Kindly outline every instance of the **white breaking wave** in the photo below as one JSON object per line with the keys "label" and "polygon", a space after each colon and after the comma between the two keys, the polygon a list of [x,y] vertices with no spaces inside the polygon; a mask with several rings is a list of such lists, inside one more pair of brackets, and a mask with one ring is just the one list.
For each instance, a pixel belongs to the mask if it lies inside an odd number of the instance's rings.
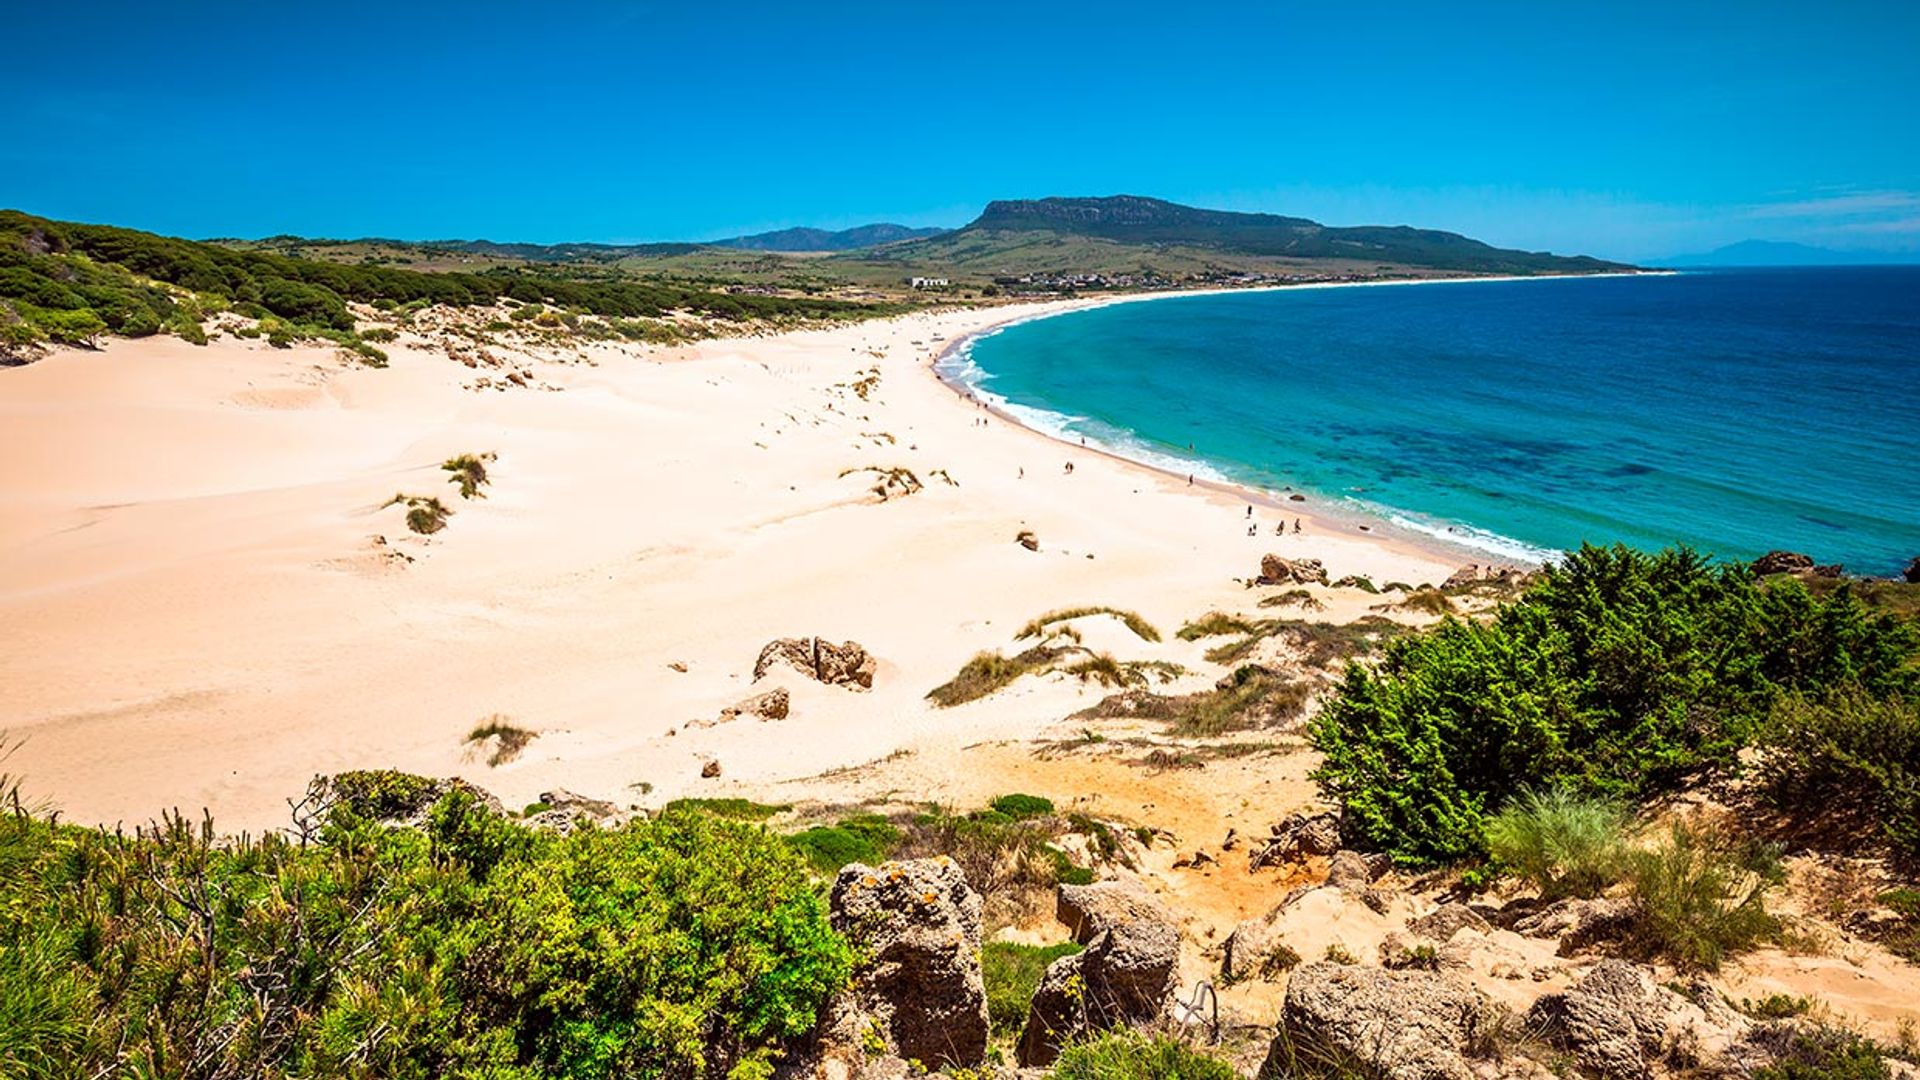
{"label": "white breaking wave", "polygon": [[1480,550],[1510,561],[1535,564],[1557,563],[1565,555],[1562,551],[1534,546],[1513,538],[1465,524],[1443,525],[1417,519],[1398,512],[1386,511],[1384,515],[1390,523],[1402,529],[1428,536],[1459,546]]}

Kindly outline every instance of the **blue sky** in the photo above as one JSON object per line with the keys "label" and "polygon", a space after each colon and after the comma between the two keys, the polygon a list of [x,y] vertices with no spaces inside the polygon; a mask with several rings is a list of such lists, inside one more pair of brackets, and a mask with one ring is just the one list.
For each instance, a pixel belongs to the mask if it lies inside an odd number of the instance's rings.
{"label": "blue sky", "polygon": [[0,142],[0,203],[55,217],[110,222],[194,237],[275,234],[557,241],[709,238],[790,225],[963,224],[990,198],[1130,192],[1219,207],[1305,215],[1335,224],[1402,223],[1455,229],[1501,245],[1646,259],[1756,237],[1875,251],[1920,252],[1920,2],[1634,3],[878,4],[418,3],[248,4],[95,2],[20,5],[7,14],[0,92],[11,136]]}

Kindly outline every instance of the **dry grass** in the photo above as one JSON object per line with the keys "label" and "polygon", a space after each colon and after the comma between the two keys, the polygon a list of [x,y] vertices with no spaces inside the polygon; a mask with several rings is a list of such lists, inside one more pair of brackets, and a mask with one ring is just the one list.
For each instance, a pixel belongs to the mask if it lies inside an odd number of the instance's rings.
{"label": "dry grass", "polygon": [[842,478],[861,473],[874,474],[878,479],[869,490],[884,502],[896,495],[904,497],[922,490],[924,484],[911,469],[899,466],[882,467],[878,466],[863,466],[844,470],[838,475]]}
{"label": "dry grass", "polygon": [[464,740],[473,753],[486,752],[489,767],[497,767],[516,759],[538,734],[513,724],[510,718],[501,714],[495,714],[478,723]]}
{"label": "dry grass", "polygon": [[461,454],[442,462],[441,468],[450,474],[450,482],[457,483],[462,498],[469,499],[485,496],[478,489],[490,483],[486,463],[494,460],[495,455],[489,452],[484,454]]}
{"label": "dry grass", "polygon": [[[1184,625],[1175,635],[1182,641],[1192,641],[1207,637],[1231,635],[1248,635],[1256,631],[1256,625],[1236,616],[1214,611]],[[1267,601],[1261,601],[1264,607]]]}
{"label": "dry grass", "polygon": [[1156,643],[1162,640],[1160,633],[1153,625],[1135,612],[1108,606],[1083,606],[1053,611],[1032,620],[1016,636],[1017,641],[1045,636],[1053,624],[1096,615],[1110,615],[1121,620],[1129,630],[1144,641]]}

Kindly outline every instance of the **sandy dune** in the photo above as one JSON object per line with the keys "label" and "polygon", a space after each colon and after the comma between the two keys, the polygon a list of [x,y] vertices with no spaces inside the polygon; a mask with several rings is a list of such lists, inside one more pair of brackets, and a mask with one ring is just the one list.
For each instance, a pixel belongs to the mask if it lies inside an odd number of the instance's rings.
{"label": "sandy dune", "polygon": [[[961,710],[935,711],[922,698],[979,649],[1005,647],[1017,625],[1053,606],[1108,603],[1137,609],[1169,629],[1237,594],[1265,550],[1322,557],[1334,573],[1437,581],[1454,562],[1329,523],[1300,536],[1248,538],[1243,496],[1199,488],[988,418],[933,379],[927,366],[943,340],[1034,310],[1002,307],[661,351],[596,347],[585,360],[527,362],[544,389],[468,390],[476,372],[403,340],[387,370],[360,368],[323,349],[277,350],[229,338],[198,348],[167,338],[114,342],[99,352],[65,352],[0,377],[0,725],[20,747],[7,766],[76,820],[138,821],[167,806],[210,808],[225,828],[272,826],[311,774],[373,765],[469,776],[516,805],[555,785],[650,806],[675,795],[799,777],[913,748],[924,750],[1025,733],[1061,716],[1080,688],[1038,679]],[[871,693],[829,688],[783,673],[751,685],[752,661],[769,638],[815,634],[864,643],[881,661]],[[520,760],[496,769],[466,758],[462,739],[478,720],[497,712],[541,733]],[[770,684],[794,690],[790,719],[682,728]],[[463,502],[437,463],[458,452],[497,453],[485,498]],[[394,493],[438,495],[456,510],[445,530],[427,539],[408,532]],[[925,489],[881,503],[860,466],[913,468]],[[851,385],[870,368],[880,377],[864,401]],[[1013,542],[1022,528],[1039,534],[1037,554]],[[720,781],[699,778],[706,759],[723,763]]]}

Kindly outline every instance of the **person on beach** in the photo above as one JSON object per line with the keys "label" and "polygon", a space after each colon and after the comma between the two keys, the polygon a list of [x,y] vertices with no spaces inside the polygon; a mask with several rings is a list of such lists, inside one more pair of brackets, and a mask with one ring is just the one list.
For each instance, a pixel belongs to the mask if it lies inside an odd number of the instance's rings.
{"label": "person on beach", "polygon": [[1194,478],[1193,474],[1189,474],[1187,481],[1189,486],[1193,486],[1194,482]]}
{"label": "person on beach", "polygon": [[1293,531],[1296,535],[1302,532],[1302,527],[1300,519],[1296,518]]}
{"label": "person on beach", "polygon": [[1250,519],[1253,515],[1254,509],[1250,503],[1247,507],[1247,512],[1246,516]]}

